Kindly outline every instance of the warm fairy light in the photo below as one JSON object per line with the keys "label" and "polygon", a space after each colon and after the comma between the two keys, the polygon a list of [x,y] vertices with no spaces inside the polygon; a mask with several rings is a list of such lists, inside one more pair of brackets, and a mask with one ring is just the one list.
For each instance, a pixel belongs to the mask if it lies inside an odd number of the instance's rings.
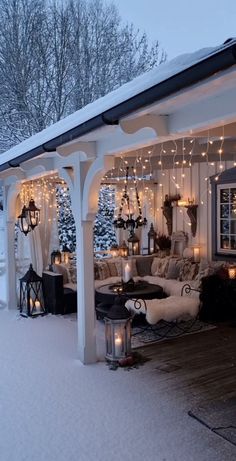
{"label": "warm fairy light", "polygon": [[219,180],[219,176],[216,176],[215,179],[215,181],[218,181]]}
{"label": "warm fairy light", "polygon": [[225,167],[221,164],[220,163],[219,167],[221,170]]}
{"label": "warm fairy light", "polygon": [[223,149],[219,149],[218,152],[220,154],[224,153],[223,152]]}
{"label": "warm fairy light", "polygon": [[203,158],[204,157],[206,156],[206,152],[202,152],[201,154]]}

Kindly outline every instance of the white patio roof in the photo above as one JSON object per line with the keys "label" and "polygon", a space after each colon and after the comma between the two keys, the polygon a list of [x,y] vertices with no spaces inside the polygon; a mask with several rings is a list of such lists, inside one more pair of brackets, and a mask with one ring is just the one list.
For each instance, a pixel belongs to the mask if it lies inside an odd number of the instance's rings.
{"label": "white patio roof", "polygon": [[[214,56],[227,55],[227,50],[231,49],[236,46],[236,40],[234,39],[227,43],[215,48],[205,48],[197,51],[191,54],[185,54],[178,57],[157,67],[145,74],[138,77],[112,92],[88,105],[83,108],[33,136],[0,155],[0,171],[12,167],[6,163],[19,159],[24,161],[30,158],[30,152],[35,150],[33,158],[48,150],[44,149],[44,144],[66,134],[77,127],[85,126],[90,121],[100,115],[104,116],[108,110],[118,107],[120,104],[131,101],[131,99],[142,94],[158,85],[168,82],[175,76],[179,76],[184,79],[185,71],[199,64],[206,63]],[[29,152],[29,157],[24,159],[18,158]],[[222,65],[222,69],[228,68],[231,65],[225,65],[223,60]],[[87,134],[100,126],[98,126],[87,130]],[[65,139],[63,139],[56,145],[61,145],[65,143]],[[108,128],[105,121],[102,126]],[[78,133],[77,140],[82,137]],[[186,87],[192,84],[186,83]],[[67,142],[71,140],[68,136]],[[157,99],[162,99],[160,95]],[[146,107],[144,102],[142,107]],[[179,91],[177,87],[175,91]],[[199,77],[200,82],[202,77]],[[37,151],[40,147],[42,149]]]}

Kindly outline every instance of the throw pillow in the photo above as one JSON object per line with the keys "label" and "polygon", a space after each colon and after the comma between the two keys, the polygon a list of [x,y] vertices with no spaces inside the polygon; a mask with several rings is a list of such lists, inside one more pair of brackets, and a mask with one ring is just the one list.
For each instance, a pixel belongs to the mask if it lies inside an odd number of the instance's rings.
{"label": "throw pillow", "polygon": [[107,262],[109,268],[110,276],[117,276],[117,268],[115,262],[109,261],[108,260],[108,264]]}
{"label": "throw pillow", "polygon": [[71,283],[77,283],[77,269],[74,265],[70,265],[69,268],[70,279]]}
{"label": "throw pillow", "polygon": [[117,276],[121,277],[122,273],[122,263],[121,259],[116,261],[115,262],[117,272]]}
{"label": "throw pillow", "polygon": [[165,276],[167,272],[168,267],[170,258],[168,256],[164,258],[161,258],[157,265],[157,269],[154,275],[161,277],[165,277]]}
{"label": "throw pillow", "polygon": [[53,272],[58,273],[56,274],[61,274],[63,277],[63,285],[69,283],[69,280],[67,268],[62,264],[53,264]]}
{"label": "throw pillow", "polygon": [[136,263],[138,275],[142,277],[144,276],[151,275],[151,269],[153,258],[154,257],[142,257],[136,259]]}
{"label": "throw pillow", "polygon": [[103,280],[109,277],[110,277],[109,267],[108,266],[107,262],[103,261],[97,263],[98,266],[99,280]]}
{"label": "throw pillow", "polygon": [[138,275],[136,260],[135,258],[133,259],[132,260],[132,273],[133,277],[137,277]]}
{"label": "throw pillow", "polygon": [[156,273],[158,268],[160,264],[162,258],[160,257],[154,257],[151,267],[151,275],[157,274]]}
{"label": "throw pillow", "polygon": [[189,281],[194,280],[198,271],[198,264],[196,263],[192,263],[191,261],[187,260],[185,260],[180,270],[179,279],[181,281]]}
{"label": "throw pillow", "polygon": [[169,263],[166,274],[166,279],[173,279],[177,280],[180,274],[180,270],[182,269],[183,264],[183,260],[178,259],[174,258],[169,259]]}

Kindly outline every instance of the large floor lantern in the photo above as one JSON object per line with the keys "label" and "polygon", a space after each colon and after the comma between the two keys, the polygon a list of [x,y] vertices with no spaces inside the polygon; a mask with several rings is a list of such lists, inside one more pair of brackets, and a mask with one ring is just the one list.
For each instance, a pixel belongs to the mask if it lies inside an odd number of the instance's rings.
{"label": "large floor lantern", "polygon": [[31,263],[29,269],[26,273],[20,280],[20,312],[22,316],[30,317],[38,315],[43,315],[47,312],[45,312],[43,296],[42,283],[42,279],[33,269],[32,265]]}
{"label": "large floor lantern", "polygon": [[114,304],[109,311],[105,320],[105,331],[106,353],[106,360],[113,362],[118,362],[119,360],[130,356],[131,350],[131,317],[129,311],[126,309],[125,304],[126,298],[123,296],[116,296]]}

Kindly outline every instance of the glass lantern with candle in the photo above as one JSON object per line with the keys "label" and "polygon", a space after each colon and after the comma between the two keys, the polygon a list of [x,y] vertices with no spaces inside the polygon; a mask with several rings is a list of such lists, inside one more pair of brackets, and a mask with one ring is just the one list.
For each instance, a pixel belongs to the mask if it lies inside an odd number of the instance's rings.
{"label": "glass lantern with candle", "polygon": [[62,255],[60,251],[58,250],[54,250],[51,254],[51,264],[61,264],[62,260]]}
{"label": "glass lantern with candle", "polygon": [[22,209],[21,213],[18,217],[18,224],[20,231],[26,235],[31,231],[31,227],[28,220],[28,210],[25,205],[24,205]]}
{"label": "glass lantern with candle", "polygon": [[26,317],[40,315],[44,315],[46,312],[44,306],[43,292],[42,283],[42,279],[33,269],[32,265],[31,263],[29,269],[26,273],[20,280],[20,314]]}
{"label": "glass lantern with candle", "polygon": [[116,362],[126,357],[131,355],[131,317],[129,312],[125,306],[125,297],[121,296],[117,296],[113,305],[105,318],[105,329],[106,357],[107,361]]}
{"label": "glass lantern with candle", "polygon": [[29,222],[30,227],[33,229],[37,226],[38,226],[40,219],[40,210],[35,204],[34,200],[31,198],[29,202],[29,205],[27,209]]}
{"label": "glass lantern with candle", "polygon": [[228,275],[230,279],[236,279],[236,265],[232,265],[228,267]]}
{"label": "glass lantern with candle", "polygon": [[128,247],[125,241],[123,241],[121,245],[118,247],[119,251],[119,256],[123,257],[127,257],[128,255]]}
{"label": "glass lantern with candle", "polygon": [[130,235],[127,241],[128,241],[129,254],[130,256],[135,255],[139,255],[140,253],[140,241],[136,234],[132,231],[131,231]]}
{"label": "glass lantern with candle", "polygon": [[151,223],[149,232],[148,233],[148,254],[152,254],[155,253],[155,249],[156,241],[157,234],[155,230],[154,231],[153,223]]}

